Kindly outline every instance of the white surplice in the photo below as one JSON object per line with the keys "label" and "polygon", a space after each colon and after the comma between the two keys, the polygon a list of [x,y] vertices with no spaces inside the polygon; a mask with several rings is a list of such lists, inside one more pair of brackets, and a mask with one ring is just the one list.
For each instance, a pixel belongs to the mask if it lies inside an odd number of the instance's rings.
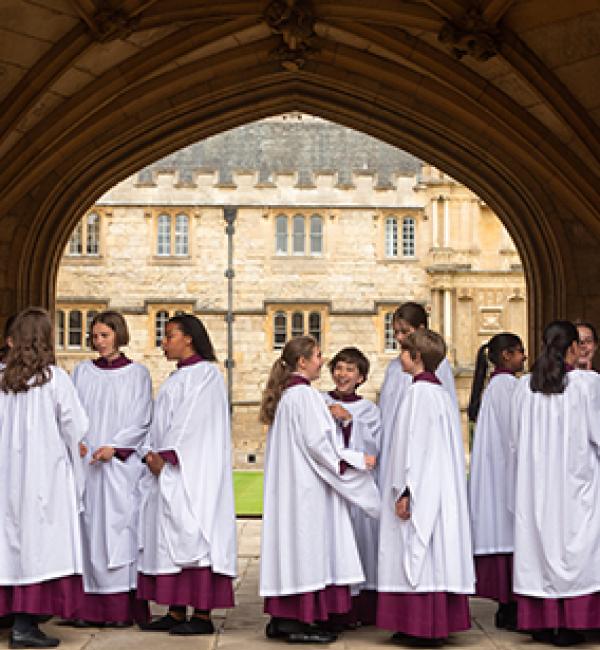
{"label": "white surplice", "polygon": [[[408,390],[400,409],[389,461],[389,469],[382,490],[382,503],[379,550],[378,591],[411,593],[442,591],[467,594],[474,593],[474,573],[467,501],[464,452],[454,405],[446,390],[440,385],[424,381],[416,381]],[[410,491],[411,518],[403,522],[395,513],[395,503],[407,487]]]}
{"label": "white surplice", "polygon": [[[389,458],[391,441],[394,436],[400,406],[408,388],[412,382],[412,376],[404,371],[398,356],[388,364],[380,392],[379,402],[382,424],[382,431],[380,449],[380,455],[376,472],[379,486],[383,482]],[[459,420],[460,414],[453,373],[448,359],[444,358],[437,368],[435,373],[450,397],[456,409]]]}
{"label": "white surplice", "polygon": [[183,568],[210,567],[214,572],[232,577],[236,576],[236,525],[233,492],[229,407],[223,378],[217,366],[206,361],[178,368],[162,385],[156,397],[147,446],[155,451],[176,451],[178,465],[166,462],[158,478],[145,468],[139,486],[141,494],[138,571],[151,575],[179,573]]}
{"label": "white surplice", "polygon": [[[381,421],[379,409],[374,403],[369,400],[362,398],[355,401],[341,401],[337,400],[325,391],[322,395],[327,405],[338,403],[352,415],[350,440],[348,450],[345,446],[341,422],[336,421],[336,437],[335,442],[339,452],[346,460],[353,467],[367,471],[364,464],[364,455],[369,454],[378,457],[381,434]],[[350,511],[357,544],[365,576],[365,582],[359,586],[358,590],[368,589],[373,590],[377,588],[377,561],[379,521],[366,515],[358,506],[350,505]]]}
{"label": "white surplice", "polygon": [[503,553],[512,553],[514,544],[514,516],[508,506],[509,445],[511,420],[510,415],[511,398],[518,381],[514,374],[502,373],[492,377],[483,395],[474,434],[470,468],[469,499],[474,555],[481,555]]}
{"label": "white surplice", "polygon": [[279,596],[322,590],[328,585],[351,585],[364,583],[364,578],[351,520],[350,505],[354,504],[373,517],[378,517],[380,505],[379,493],[369,472],[348,468],[344,474],[340,473],[341,453],[332,441],[335,435],[335,423],[319,391],[307,385],[296,385],[285,390],[277,407],[274,421],[267,434],[264,483],[264,508],[261,551],[260,595],[264,597]]}
{"label": "white surplice", "polygon": [[45,385],[17,393],[0,393],[0,455],[2,466],[0,477],[0,584],[4,586],[33,584],[82,572],[81,543],[79,516],[82,506],[83,482],[83,463],[79,455],[79,443],[87,432],[88,420],[70,377],[62,369],[50,365],[51,379]]}
{"label": "white surplice", "polygon": [[82,521],[84,564],[84,588],[87,593],[113,593],[127,591],[136,587],[137,577],[137,513],[139,505],[135,496],[136,488],[143,466],[139,455],[133,452],[125,462],[115,456],[109,461],[90,464],[94,451],[103,446],[136,450],[146,437],[152,414],[152,388],[150,375],[146,368],[136,363],[113,369],[101,369],[88,360],[77,365],[73,374],[73,380],[90,419],[90,427],[86,439],[88,453],[85,459],[86,483]]}
{"label": "white surplice", "polygon": [[514,569],[514,591],[519,594],[543,598],[570,597],[600,592],[600,376],[583,370],[573,370],[567,374],[567,385],[564,393],[552,395],[531,392],[529,375],[521,378],[514,392],[511,407],[511,452],[512,470],[508,483],[515,486],[511,501],[515,516]]}

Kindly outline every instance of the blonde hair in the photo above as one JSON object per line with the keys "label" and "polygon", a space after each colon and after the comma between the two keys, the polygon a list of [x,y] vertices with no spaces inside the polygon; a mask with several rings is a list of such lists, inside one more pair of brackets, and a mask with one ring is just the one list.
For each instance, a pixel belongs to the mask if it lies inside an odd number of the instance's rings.
{"label": "blonde hair", "polygon": [[420,327],[406,337],[402,344],[402,349],[408,351],[412,359],[416,359],[416,354],[419,353],[425,370],[433,373],[437,368],[444,358],[446,354],[446,345],[442,337],[436,332]]}
{"label": "blonde hair", "polygon": [[49,381],[51,377],[50,365],[55,364],[52,324],[48,312],[40,308],[29,308],[18,314],[10,329],[11,344],[5,358],[6,365],[0,379],[0,389],[4,392],[25,392],[34,387],[41,386]]}
{"label": "blonde hair", "polygon": [[266,388],[263,392],[260,413],[260,422],[269,425],[273,422],[277,406],[281,398],[285,386],[291,375],[296,369],[300,358],[309,359],[317,345],[317,341],[312,336],[301,336],[291,339],[284,347],[280,356],[273,364],[269,375]]}

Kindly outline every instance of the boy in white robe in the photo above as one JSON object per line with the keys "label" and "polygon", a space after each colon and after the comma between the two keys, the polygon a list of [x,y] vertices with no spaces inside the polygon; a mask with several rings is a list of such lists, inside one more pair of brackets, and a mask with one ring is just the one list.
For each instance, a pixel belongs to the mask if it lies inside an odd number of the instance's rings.
{"label": "boy in white robe", "polygon": [[[319,347],[313,337],[297,337],[286,344],[279,359],[273,365],[261,407],[261,420],[271,425],[267,435],[264,486],[264,508],[261,551],[260,593],[265,599],[265,612],[272,616],[266,631],[268,637],[299,643],[326,643],[336,640],[336,634],[322,627],[336,615],[347,613],[351,607],[350,586],[362,584],[365,579],[354,535],[349,504],[357,505],[373,518],[379,515],[379,495],[373,479],[363,468],[374,466],[375,457],[361,453],[356,461],[344,456],[332,441],[335,435],[335,423],[319,392],[310,386],[310,381],[318,377],[323,363]],[[361,465],[360,469],[353,468],[348,461]]]}
{"label": "boy in white robe", "polygon": [[[167,323],[163,348],[168,359],[177,361],[177,369],[162,385],[157,395],[144,459],[148,468],[140,482],[141,499],[139,532],[138,597],[170,606],[167,615],[140,626],[145,631],[166,632],[175,635],[198,635],[215,633],[210,610],[233,607],[233,580],[236,574],[237,546],[231,458],[231,438],[228,401],[223,377],[213,362],[217,359],[204,325],[195,316],[184,314],[172,318]],[[192,616],[187,619],[187,605],[194,608]]]}
{"label": "boy in white robe", "polygon": [[[468,411],[470,420],[476,421],[470,467],[469,498],[476,576],[476,595],[495,600],[498,604],[495,620],[496,627],[514,630],[517,624],[517,609],[513,594],[512,584],[514,536],[514,516],[509,508],[507,475],[509,459],[510,419],[511,396],[518,382],[515,374],[522,371],[526,357],[521,339],[513,333],[503,332],[494,336],[480,348],[477,357]],[[481,398],[489,362],[495,367]]]}
{"label": "boy in white robe", "polygon": [[405,370],[414,377],[401,406],[389,461],[389,469],[383,484],[378,573],[378,605],[377,626],[396,631],[392,640],[402,643],[441,645],[450,633],[471,628],[467,594],[474,593],[474,576],[466,491],[466,479],[463,447],[455,407],[434,372],[445,355],[445,345],[439,334],[420,328],[405,338],[402,346],[401,361]]}
{"label": "boy in white robe", "polygon": [[[381,434],[381,422],[379,408],[372,402],[356,394],[356,389],[367,380],[370,362],[361,351],[354,347],[347,347],[338,352],[328,364],[335,384],[335,389],[322,394],[336,423],[336,434],[335,445],[344,453],[353,453],[359,456],[348,458],[355,469],[362,466],[361,458],[365,453],[377,457],[379,453],[379,445]],[[351,514],[354,531],[365,576],[365,583],[352,588],[352,609],[346,621],[346,625],[374,625],[376,616],[377,562],[379,521],[365,515],[361,509],[351,505]]]}
{"label": "boy in white robe", "polygon": [[512,461],[508,484],[515,489],[509,498],[515,517],[514,566],[514,589],[518,605],[518,628],[534,631],[534,638],[560,646],[571,645],[584,640],[581,630],[600,628],[600,381],[597,373],[572,369],[579,356],[578,331],[570,321],[553,321],[544,330],[542,352],[532,367],[531,373],[522,378],[514,392],[511,409],[512,419],[510,448]]}
{"label": "boy in white robe", "polygon": [[[382,422],[382,433],[377,471],[379,485],[383,482],[389,456],[391,441],[393,439],[400,405],[413,378],[403,370],[399,356],[391,361],[387,367],[380,393],[379,403]],[[427,313],[422,305],[412,302],[405,302],[395,310],[392,322],[395,339],[400,347],[407,336],[420,328],[427,328],[428,318]],[[435,370],[435,374],[447,392],[456,408],[458,417],[460,417],[458,401],[452,369],[445,355]]]}
{"label": "boy in white robe", "polygon": [[85,595],[78,613],[78,621],[123,625],[147,620],[146,607],[135,599],[137,579],[137,503],[134,494],[143,466],[137,450],[146,438],[152,412],[152,387],[149,372],[143,366],[128,359],[119,349],[130,341],[125,319],[118,312],[106,311],[96,315],[91,324],[93,347],[100,354],[98,359],[83,361],[74,368],[73,380],[90,420],[85,468],[86,482],[82,520]]}
{"label": "boy in white robe", "polygon": [[56,647],[60,640],[45,635],[38,627],[38,616],[56,615],[69,617],[74,614],[82,593],[81,575],[82,571],[79,518],[82,507],[83,483],[83,465],[78,448],[87,431],[88,420],[69,376],[54,364],[52,324],[46,311],[33,308],[20,313],[11,327],[10,349],[5,358],[6,365],[0,370],[0,453],[3,468],[0,478],[0,615],[15,614],[10,643],[11,648]]}

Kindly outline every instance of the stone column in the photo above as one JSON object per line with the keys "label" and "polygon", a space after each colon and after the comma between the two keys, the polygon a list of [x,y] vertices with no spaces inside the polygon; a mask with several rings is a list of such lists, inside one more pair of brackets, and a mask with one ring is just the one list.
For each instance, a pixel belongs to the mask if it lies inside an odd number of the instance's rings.
{"label": "stone column", "polygon": [[443,247],[448,249],[450,240],[450,227],[449,204],[449,200],[448,196],[443,198],[444,211],[443,234]]}
{"label": "stone column", "polygon": [[432,232],[432,248],[437,248],[439,245],[438,215],[438,198],[436,197],[432,199],[431,210]]}

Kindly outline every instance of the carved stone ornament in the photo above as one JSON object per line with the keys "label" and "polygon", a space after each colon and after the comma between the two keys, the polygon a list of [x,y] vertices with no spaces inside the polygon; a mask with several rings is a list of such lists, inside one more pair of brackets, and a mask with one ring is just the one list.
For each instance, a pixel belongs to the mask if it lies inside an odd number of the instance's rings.
{"label": "carved stone ornament", "polygon": [[94,16],[93,21],[94,27],[92,31],[97,41],[106,42],[117,39],[122,39],[128,37],[137,27],[139,23],[139,17],[131,17],[124,10],[114,8],[107,2],[103,2]]}
{"label": "carved stone ornament", "polygon": [[315,20],[313,11],[309,0],[272,0],[265,9],[264,18],[272,32],[281,36],[281,44],[273,50],[272,55],[281,62],[282,67],[291,71],[296,71],[303,67],[307,56],[316,51],[313,43],[315,35],[314,28]]}
{"label": "carved stone ornament", "polygon": [[478,8],[471,8],[460,18],[453,21],[446,20],[438,35],[438,41],[449,45],[452,53],[459,60],[468,55],[479,61],[487,61],[498,53],[499,30],[484,19]]}

